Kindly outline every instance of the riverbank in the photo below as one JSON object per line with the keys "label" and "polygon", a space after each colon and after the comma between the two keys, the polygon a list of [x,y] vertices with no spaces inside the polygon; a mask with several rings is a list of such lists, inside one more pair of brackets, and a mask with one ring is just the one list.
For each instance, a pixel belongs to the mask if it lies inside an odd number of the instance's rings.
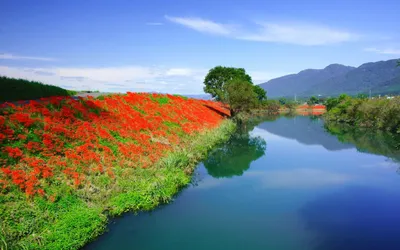
{"label": "riverbank", "polygon": [[149,94],[116,95],[93,99],[52,98],[40,103],[32,103],[18,107],[3,107],[0,111],[1,168],[0,175],[1,184],[0,209],[1,218],[0,249],[77,249],[92,240],[104,231],[108,216],[116,216],[128,211],[150,210],[160,204],[169,202],[175,193],[188,184],[197,162],[205,157],[210,149],[217,144],[227,140],[235,128],[233,122],[224,119],[222,114],[229,115],[220,104],[209,101],[189,99],[177,96]]}
{"label": "riverbank", "polygon": [[326,122],[336,122],[348,124],[360,128],[372,128],[377,130],[381,130],[393,133],[400,133],[400,97],[398,96],[390,98],[385,98],[387,97],[369,99],[365,98],[355,98],[345,95],[341,95],[340,97],[328,99],[328,106],[327,104],[328,112],[324,115]]}

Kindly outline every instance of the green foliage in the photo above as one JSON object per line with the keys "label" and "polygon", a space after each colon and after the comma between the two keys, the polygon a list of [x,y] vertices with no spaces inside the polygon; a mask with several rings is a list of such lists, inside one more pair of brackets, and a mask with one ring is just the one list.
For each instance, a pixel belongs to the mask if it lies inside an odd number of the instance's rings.
{"label": "green foliage", "polygon": [[358,93],[360,94],[357,94],[356,98],[361,99],[366,99],[369,97],[367,95],[363,93]]}
{"label": "green foliage", "polygon": [[317,97],[313,96],[311,96],[307,102],[308,105],[313,105],[318,104],[319,101]]}
{"label": "green foliage", "polygon": [[219,101],[221,101],[223,98],[224,85],[230,81],[234,80],[238,80],[248,82],[251,84],[253,84],[251,77],[249,76],[243,68],[236,68],[230,67],[216,66],[210,70],[204,80],[205,88],[204,86],[204,91],[212,95],[212,97]]}
{"label": "green foliage", "polygon": [[244,81],[239,79],[234,79],[225,84],[223,90],[224,95],[223,100],[230,106],[231,112],[234,115],[242,111],[246,112],[255,107],[258,101],[256,93],[254,92],[253,85],[249,82]]}
{"label": "green foliage", "polygon": [[395,97],[391,99],[383,98],[368,99],[352,98],[346,95],[342,95],[335,99],[328,99],[327,102],[329,102],[327,106],[328,111],[325,116],[328,121],[342,122],[359,127],[369,127],[381,130],[389,131],[395,133],[400,133],[400,97]]}
{"label": "green foliage", "polygon": [[150,95],[150,98],[155,101],[159,103],[158,104],[161,106],[162,105],[168,104],[170,100],[169,99],[168,97],[164,96],[155,96],[157,97]]}
{"label": "green foliage", "polygon": [[256,92],[257,98],[260,101],[266,100],[267,98],[266,94],[268,93],[263,89],[263,88],[258,85],[254,85],[253,87],[255,94]]}
{"label": "green foliage", "polygon": [[297,103],[293,101],[288,101],[284,106],[287,108],[292,111],[296,109],[297,105]]}
{"label": "green foliage", "polygon": [[48,85],[39,82],[29,81],[21,79],[17,79],[0,76],[0,102],[11,102],[23,100],[33,100],[45,97],[58,96],[68,96],[76,94],[76,92],[67,90],[56,86]]}
{"label": "green foliage", "polygon": [[327,111],[331,110],[333,108],[339,104],[339,100],[340,99],[336,98],[330,97],[332,98],[328,98],[325,102],[324,104],[326,107]]}
{"label": "green foliage", "polygon": [[278,100],[281,105],[285,105],[287,101],[287,99],[282,97],[283,98],[281,98]]}
{"label": "green foliage", "polygon": [[281,106],[280,102],[277,100],[264,100],[261,105],[262,109],[268,111],[266,112],[270,114],[274,114],[278,113]]}
{"label": "green foliage", "polygon": [[341,94],[340,96],[336,98],[334,97],[329,98],[324,101],[324,105],[326,106],[327,110],[328,111],[337,106],[337,105],[345,100],[350,98],[351,97],[346,94]]}

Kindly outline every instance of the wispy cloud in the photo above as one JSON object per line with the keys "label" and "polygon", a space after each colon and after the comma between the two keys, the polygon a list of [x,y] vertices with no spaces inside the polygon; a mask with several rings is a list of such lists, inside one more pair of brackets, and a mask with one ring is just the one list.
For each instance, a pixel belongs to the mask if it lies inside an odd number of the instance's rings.
{"label": "wispy cloud", "polygon": [[160,26],[164,25],[164,23],[158,22],[147,22],[146,25],[153,26]]}
{"label": "wispy cloud", "polygon": [[253,23],[251,26],[245,27],[238,25],[229,25],[220,23],[210,20],[199,18],[189,17],[174,17],[166,16],[166,19],[170,21],[195,30],[200,32],[226,36],[236,39],[263,42],[285,43],[309,46],[318,45],[323,45],[339,43],[356,40],[360,37],[354,33],[316,24],[308,23],[292,23],[262,22]]}
{"label": "wispy cloud", "polygon": [[365,48],[364,50],[368,52],[372,52],[380,54],[393,55],[400,55],[400,49],[388,48],[382,49],[370,47],[371,48]]}
{"label": "wispy cloud", "polygon": [[258,29],[254,32],[239,36],[238,38],[247,40],[265,42],[287,43],[310,46],[317,45],[323,45],[339,43],[351,41],[356,39],[357,35],[348,32],[335,29],[328,27],[313,24],[291,23],[286,24],[278,23],[258,23]]}
{"label": "wispy cloud", "polygon": [[229,26],[230,25],[220,24],[209,20],[201,19],[203,18],[187,17],[175,17],[165,16],[166,19],[172,22],[182,25],[200,32],[215,34],[220,35],[229,35],[233,33],[234,31],[233,27]]}
{"label": "wispy cloud", "polygon": [[24,56],[17,55],[5,53],[0,53],[0,59],[15,60],[29,60],[46,61],[55,61],[55,59],[54,58],[42,57]]}

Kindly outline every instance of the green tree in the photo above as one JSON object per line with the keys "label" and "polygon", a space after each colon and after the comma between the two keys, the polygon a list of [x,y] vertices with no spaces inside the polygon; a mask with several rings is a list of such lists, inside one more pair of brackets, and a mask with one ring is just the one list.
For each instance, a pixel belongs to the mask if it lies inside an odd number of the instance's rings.
{"label": "green tree", "polygon": [[240,79],[234,79],[224,84],[222,94],[223,92],[222,100],[230,106],[231,112],[233,116],[239,112],[244,111],[248,111],[256,105],[258,100],[255,92],[254,91],[253,86],[250,82],[244,81]]}
{"label": "green tree", "polygon": [[283,97],[279,99],[279,103],[282,105],[285,105],[287,101],[285,97],[284,99]]}
{"label": "green tree", "polygon": [[208,73],[204,80],[205,88],[204,86],[204,91],[212,95],[212,97],[219,101],[223,100],[224,92],[223,94],[224,89],[224,85],[230,81],[234,80],[238,80],[250,83],[251,86],[253,83],[251,78],[246,72],[243,68],[238,68],[218,66],[211,69]]}
{"label": "green tree", "polygon": [[266,97],[267,92],[262,88],[258,85],[254,85],[253,89],[256,94],[259,101],[262,101],[267,99],[267,95]]}
{"label": "green tree", "polygon": [[367,95],[363,93],[359,93],[357,96],[358,99],[366,99],[369,97]]}
{"label": "green tree", "polygon": [[337,106],[340,102],[338,98],[330,97],[332,98],[328,98],[325,102],[324,105],[325,103],[326,108],[328,111]]}
{"label": "green tree", "polygon": [[309,100],[307,102],[308,105],[313,105],[318,103],[318,98],[314,96],[311,96]]}

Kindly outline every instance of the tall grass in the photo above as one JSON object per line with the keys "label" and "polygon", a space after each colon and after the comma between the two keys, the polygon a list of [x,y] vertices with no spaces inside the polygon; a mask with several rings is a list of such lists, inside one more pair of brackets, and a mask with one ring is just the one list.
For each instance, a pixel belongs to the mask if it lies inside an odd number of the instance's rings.
{"label": "tall grass", "polygon": [[58,96],[69,96],[74,94],[77,92],[67,90],[56,86],[44,84],[39,82],[25,80],[23,79],[16,79],[3,76],[0,76],[0,102],[11,102],[23,100],[33,100],[38,99],[43,97]]}

